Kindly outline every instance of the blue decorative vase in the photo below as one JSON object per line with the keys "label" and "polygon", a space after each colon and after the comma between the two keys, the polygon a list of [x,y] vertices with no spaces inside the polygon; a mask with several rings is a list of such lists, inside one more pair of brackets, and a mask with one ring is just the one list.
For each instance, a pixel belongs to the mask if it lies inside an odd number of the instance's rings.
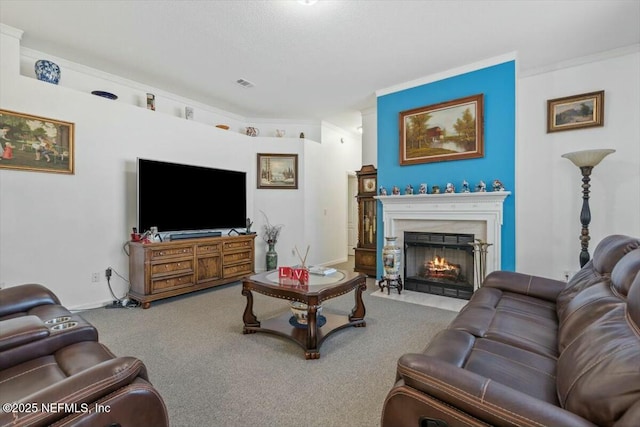
{"label": "blue decorative vase", "polygon": [[60,67],[56,64],[50,61],[46,60],[38,60],[35,64],[35,72],[37,79],[43,81],[54,84],[58,84],[60,79],[61,73]]}

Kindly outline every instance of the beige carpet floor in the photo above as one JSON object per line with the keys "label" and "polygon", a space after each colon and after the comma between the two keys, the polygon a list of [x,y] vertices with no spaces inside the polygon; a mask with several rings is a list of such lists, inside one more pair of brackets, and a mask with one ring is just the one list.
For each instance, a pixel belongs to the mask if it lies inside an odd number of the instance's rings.
{"label": "beige carpet floor", "polygon": [[[366,328],[345,328],[327,338],[321,348],[321,359],[306,360],[302,349],[290,340],[264,333],[243,335],[242,315],[246,302],[239,282],[212,289],[155,302],[146,311],[140,308],[98,309],[83,311],[82,315],[99,329],[101,341],[117,355],[139,357],[148,368],[150,380],[165,399],[172,427],[208,426],[323,427],[369,427],[378,426],[385,397],[395,381],[396,361],[405,352],[420,352],[434,335],[449,324],[456,312],[370,296],[378,288],[374,279],[367,279],[368,291],[363,294],[366,310]],[[259,320],[274,316],[289,310],[288,302],[254,294],[254,310]],[[347,315],[354,304],[353,293],[330,300],[323,306],[325,310]]]}

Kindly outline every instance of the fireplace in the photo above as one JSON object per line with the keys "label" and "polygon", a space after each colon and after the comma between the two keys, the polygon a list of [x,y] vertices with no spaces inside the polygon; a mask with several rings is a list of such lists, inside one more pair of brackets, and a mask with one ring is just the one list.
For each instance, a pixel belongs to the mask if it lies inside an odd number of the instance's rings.
{"label": "fireplace", "polygon": [[[405,247],[404,232],[427,232],[435,234],[439,233],[447,235],[457,234],[474,236],[473,240],[485,242],[491,246],[483,262],[486,274],[501,268],[501,237],[503,202],[511,193],[507,191],[488,192],[378,196],[374,197],[382,203],[383,236],[397,236],[397,246]],[[467,294],[465,288],[459,298],[466,298],[479,287],[481,278],[469,273],[464,274],[474,278],[466,278],[472,287]],[[406,271],[402,268],[403,282],[406,282]],[[449,263],[459,264],[459,261],[449,259]],[[406,254],[403,263],[406,267]],[[466,245],[473,249],[473,245]]]}
{"label": "fireplace", "polygon": [[474,240],[474,234],[422,232],[410,232],[404,231],[404,289],[409,290],[469,300],[474,290],[474,252],[472,244]]}

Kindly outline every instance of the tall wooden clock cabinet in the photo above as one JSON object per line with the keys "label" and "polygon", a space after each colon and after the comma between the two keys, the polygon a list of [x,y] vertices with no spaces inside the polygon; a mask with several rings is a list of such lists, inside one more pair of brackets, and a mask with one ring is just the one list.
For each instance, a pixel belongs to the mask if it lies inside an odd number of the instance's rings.
{"label": "tall wooden clock cabinet", "polygon": [[358,243],[355,249],[355,271],[363,273],[373,277],[377,276],[377,239],[376,235],[377,221],[377,201],[374,197],[377,191],[377,169],[372,165],[365,165],[356,173],[358,181],[358,192],[357,196],[358,204]]}

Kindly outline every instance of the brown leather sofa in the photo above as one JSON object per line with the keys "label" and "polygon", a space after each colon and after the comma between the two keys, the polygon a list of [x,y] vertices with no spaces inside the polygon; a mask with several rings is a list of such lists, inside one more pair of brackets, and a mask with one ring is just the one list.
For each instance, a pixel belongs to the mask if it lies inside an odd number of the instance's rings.
{"label": "brown leather sofa", "polygon": [[0,290],[0,404],[0,426],[126,426],[169,426],[169,421],[164,401],[149,381],[144,364],[134,357],[117,357],[98,341],[98,331],[79,315],[71,312],[61,305],[56,295],[42,285],[28,284]]}
{"label": "brown leather sofa", "polygon": [[382,427],[507,426],[589,426],[640,427],[640,240],[623,235],[612,235],[600,241],[591,260],[567,283],[545,278],[505,271],[492,272],[448,327],[438,333],[421,353],[401,355],[397,365],[397,381],[388,394],[384,403],[381,421]]}

